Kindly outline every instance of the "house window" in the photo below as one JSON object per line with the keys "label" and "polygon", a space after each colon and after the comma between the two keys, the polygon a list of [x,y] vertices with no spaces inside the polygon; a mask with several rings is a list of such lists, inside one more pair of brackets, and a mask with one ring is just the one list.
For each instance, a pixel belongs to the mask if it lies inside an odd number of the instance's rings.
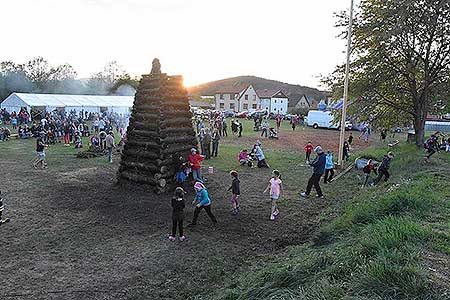
{"label": "house window", "polygon": [[256,101],[256,95],[253,95],[253,100]]}
{"label": "house window", "polygon": [[275,105],[277,102],[276,98],[274,101]]}
{"label": "house window", "polygon": [[257,109],[257,104],[252,104],[252,109]]}
{"label": "house window", "polygon": [[230,109],[233,110],[235,109],[235,104],[234,103],[230,103],[229,106]]}
{"label": "house window", "polygon": [[245,100],[248,100],[248,95],[245,95]]}
{"label": "house window", "polygon": [[235,94],[230,94],[230,100],[234,100],[235,98]]}
{"label": "house window", "polygon": [[283,102],[283,100],[281,100],[281,105]]}
{"label": "house window", "polygon": [[246,110],[248,109],[248,104],[243,104],[243,109]]}
{"label": "house window", "polygon": [[223,100],[224,99],[224,95],[222,94],[220,94],[220,99]]}
{"label": "house window", "polygon": [[224,103],[220,103],[220,105],[219,103],[220,109],[224,109],[225,107]]}
{"label": "house window", "polygon": [[283,111],[283,108],[280,108],[281,111]]}

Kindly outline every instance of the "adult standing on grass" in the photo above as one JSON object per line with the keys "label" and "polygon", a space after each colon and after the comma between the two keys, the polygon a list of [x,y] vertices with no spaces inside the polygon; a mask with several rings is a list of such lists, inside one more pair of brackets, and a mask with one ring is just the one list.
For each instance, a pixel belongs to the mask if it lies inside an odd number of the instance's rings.
{"label": "adult standing on grass", "polygon": [[109,131],[107,135],[106,136],[105,141],[106,147],[108,154],[108,159],[109,163],[111,163],[113,162],[112,157],[113,150],[116,146],[115,145],[114,136],[112,131]]}
{"label": "adult standing on grass", "polygon": [[202,146],[203,150],[202,154],[205,155],[205,159],[210,159],[211,155],[211,135],[209,129],[205,129],[202,141]]}
{"label": "adult standing on grass", "polygon": [[222,136],[227,137],[227,123],[225,117],[222,122]]}
{"label": "adult standing on grass", "polygon": [[312,186],[314,186],[317,193],[317,196],[321,199],[325,198],[324,197],[320,186],[320,179],[323,174],[324,174],[325,170],[326,160],[326,156],[321,147],[322,146],[318,146],[313,150],[315,151],[317,155],[316,159],[312,162],[310,164],[313,168],[313,173],[308,182],[307,186],[306,191],[301,193],[300,195],[305,198],[310,196],[310,191],[311,193]]}
{"label": "adult standing on grass", "polygon": [[384,181],[387,182],[390,176],[389,170],[391,161],[394,157],[394,153],[390,152],[386,155],[384,155],[383,159],[379,166],[378,167],[378,175],[373,184],[375,185],[379,183],[383,177],[384,175]]}
{"label": "adult standing on grass", "polygon": [[283,119],[281,115],[279,113],[276,118],[276,124],[277,132],[279,132],[281,125],[281,123]]}
{"label": "adult standing on grass", "polygon": [[197,182],[203,182],[203,178],[201,172],[201,163],[204,159],[204,156],[201,155],[197,153],[197,149],[193,148],[191,150],[191,154],[189,154],[188,158],[189,164],[191,168],[193,177],[193,180]]}
{"label": "adult standing on grass", "polygon": [[218,129],[214,129],[212,136],[212,157],[216,157],[218,156],[218,152],[220,137],[220,133]]}
{"label": "adult standing on grass", "polygon": [[260,168],[269,168],[269,166],[265,160],[265,156],[263,151],[261,143],[258,139],[254,147],[254,153],[258,161],[257,165],[259,169]]}
{"label": "adult standing on grass", "polygon": [[242,122],[238,121],[238,125],[237,123],[238,129],[238,137],[242,137],[243,126]]}

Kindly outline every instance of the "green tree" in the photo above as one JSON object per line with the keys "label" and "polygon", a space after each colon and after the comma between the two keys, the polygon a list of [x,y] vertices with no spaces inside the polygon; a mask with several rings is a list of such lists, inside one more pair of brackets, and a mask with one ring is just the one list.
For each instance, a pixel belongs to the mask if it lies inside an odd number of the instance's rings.
{"label": "green tree", "polygon": [[[396,124],[409,123],[413,125],[416,133],[416,146],[422,146],[424,139],[424,127],[426,118],[429,113],[436,113],[448,108],[448,94],[450,78],[450,1],[446,0],[362,0],[359,6],[354,20],[350,88],[351,104],[349,110],[360,117],[384,127]],[[343,79],[343,68],[339,67],[329,79],[333,84],[333,90],[340,95]],[[348,17],[341,15],[338,25],[348,25]]]}

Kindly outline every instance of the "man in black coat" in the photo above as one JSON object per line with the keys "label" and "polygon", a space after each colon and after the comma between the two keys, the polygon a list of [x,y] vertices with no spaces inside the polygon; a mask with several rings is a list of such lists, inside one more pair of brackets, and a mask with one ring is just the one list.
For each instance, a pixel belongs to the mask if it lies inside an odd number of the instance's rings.
{"label": "man in black coat", "polygon": [[315,151],[317,155],[316,159],[312,162],[310,164],[313,168],[313,173],[308,182],[308,184],[305,192],[302,192],[300,195],[303,197],[309,197],[312,187],[313,186],[314,186],[317,193],[317,196],[321,199],[325,198],[324,197],[320,186],[320,180],[321,176],[325,173],[326,156],[321,147],[317,146],[314,150]]}

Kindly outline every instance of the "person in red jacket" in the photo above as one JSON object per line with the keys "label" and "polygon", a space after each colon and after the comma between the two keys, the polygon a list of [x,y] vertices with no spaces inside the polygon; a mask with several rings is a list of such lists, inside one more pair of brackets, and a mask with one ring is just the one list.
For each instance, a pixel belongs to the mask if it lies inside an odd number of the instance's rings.
{"label": "person in red jacket", "polygon": [[199,154],[198,153],[197,149],[193,148],[191,150],[191,154],[189,154],[188,159],[190,166],[192,170],[193,178],[195,182],[202,182],[203,184],[203,178],[201,172],[201,163],[204,159],[205,157]]}
{"label": "person in red jacket", "polygon": [[310,158],[313,148],[313,146],[311,142],[309,142],[305,145],[304,149],[306,157],[306,163],[309,164],[310,162]]}

